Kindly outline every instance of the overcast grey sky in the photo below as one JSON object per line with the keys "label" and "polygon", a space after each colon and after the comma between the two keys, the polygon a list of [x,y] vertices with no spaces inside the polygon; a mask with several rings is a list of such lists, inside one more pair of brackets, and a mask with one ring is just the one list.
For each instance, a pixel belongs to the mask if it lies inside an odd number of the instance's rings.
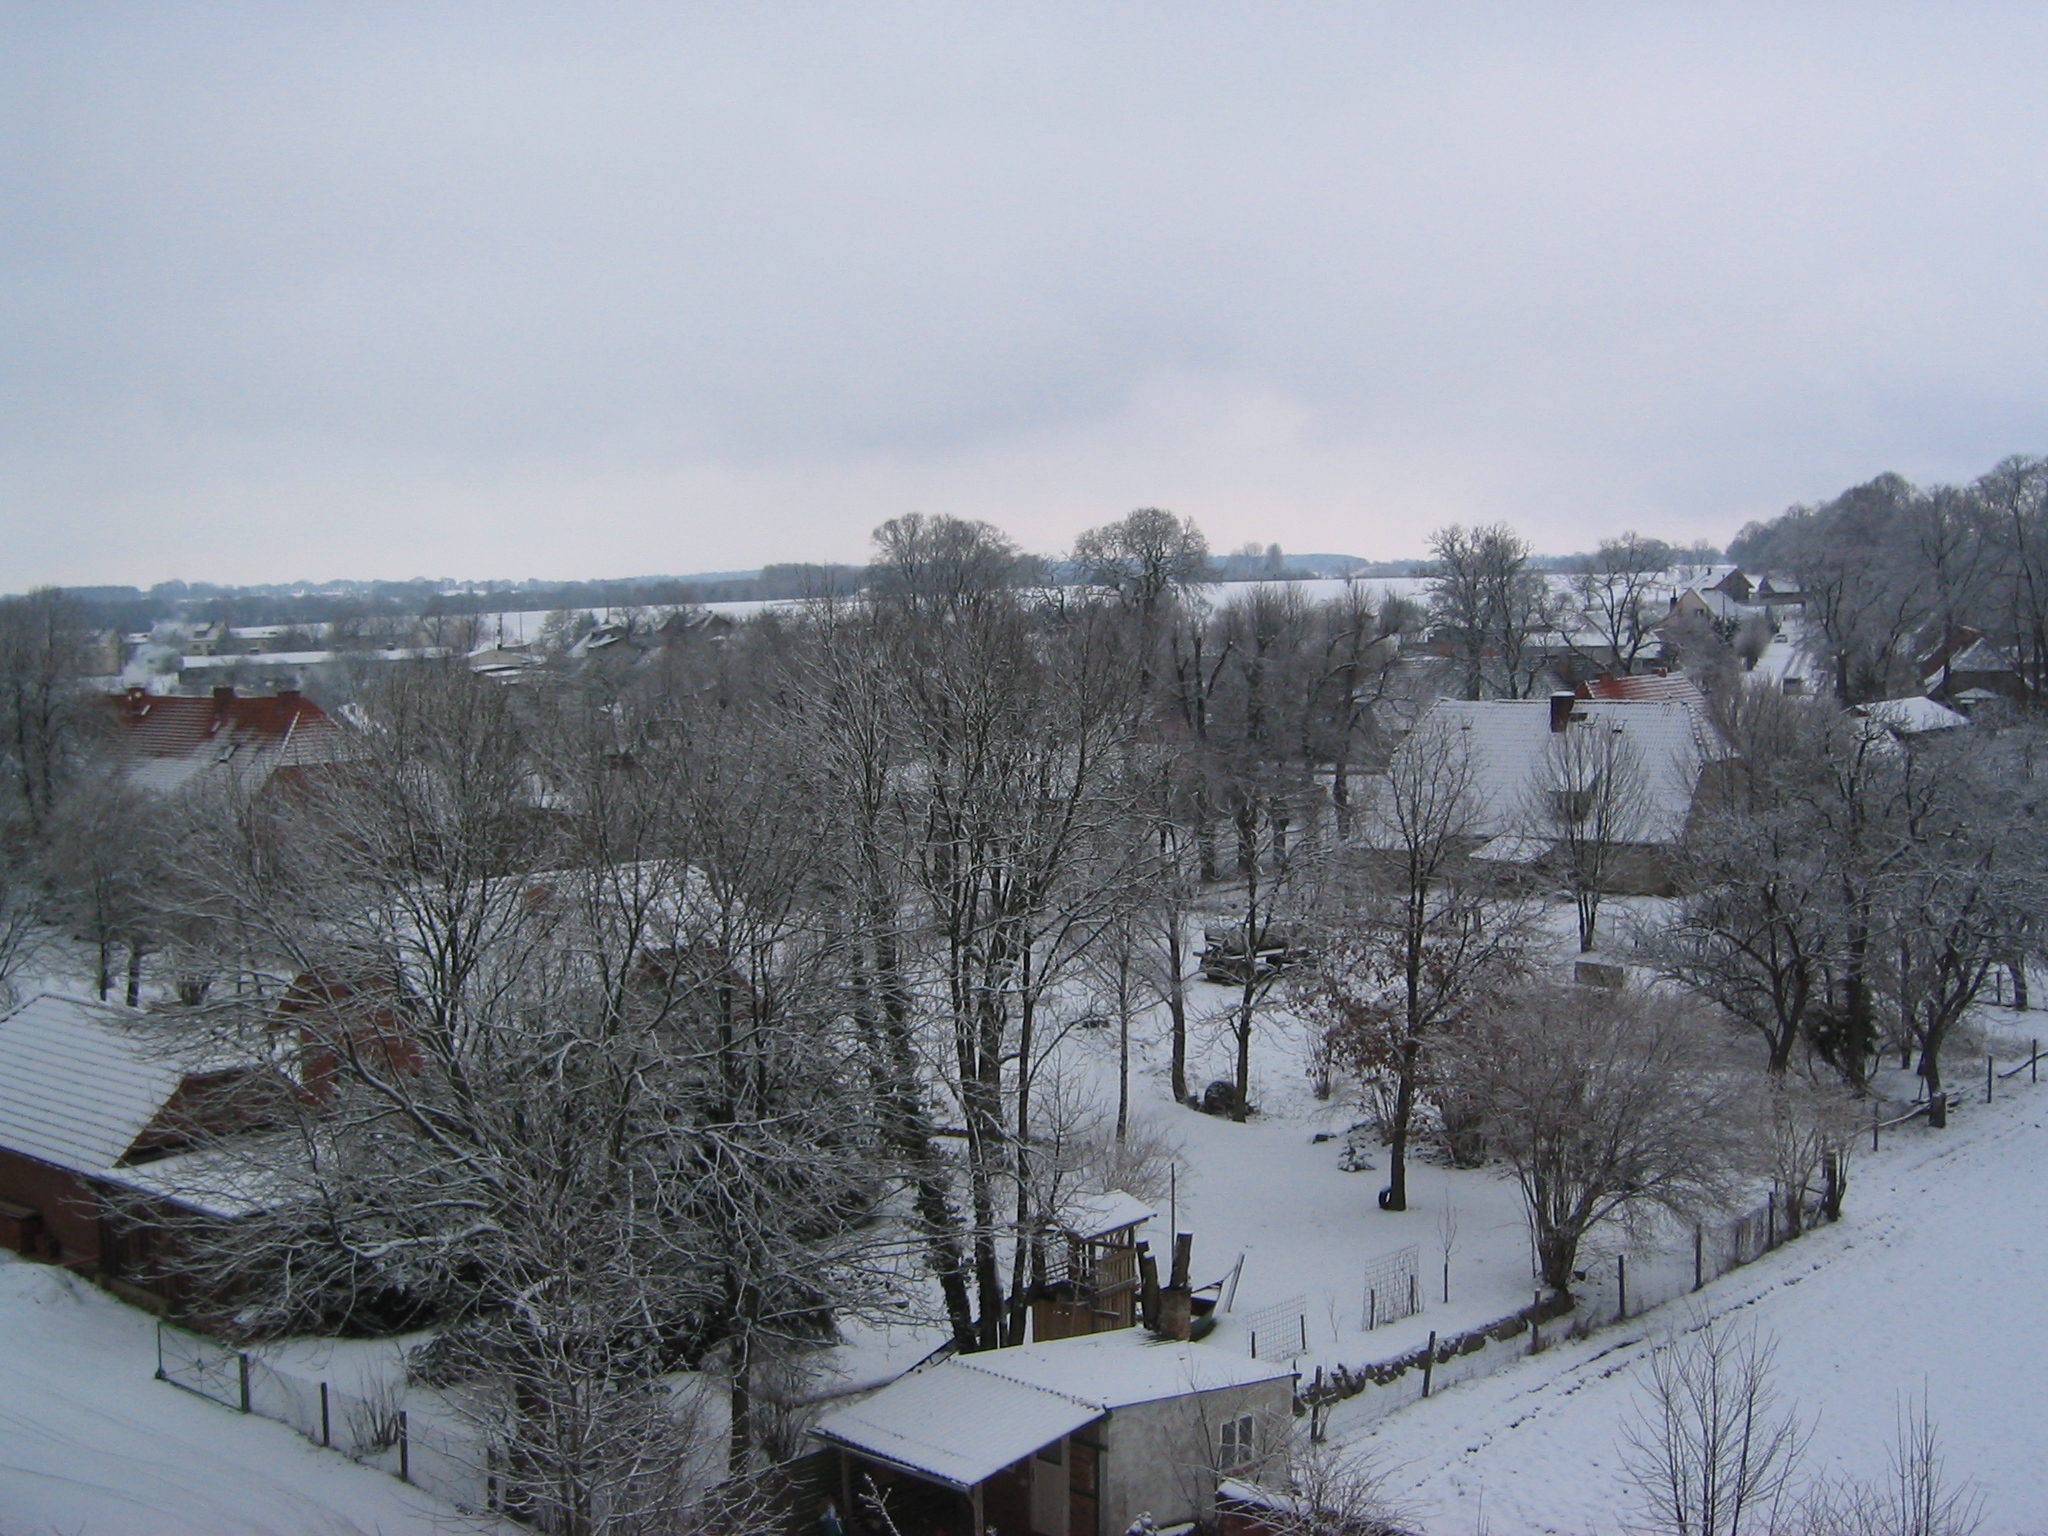
{"label": "overcast grey sky", "polygon": [[911,508],[988,518],[1040,551],[1141,504],[1194,514],[1220,548],[1250,539],[1385,558],[1415,555],[1440,522],[1509,520],[1547,551],[1575,550],[1623,528],[1723,542],[1744,522],[1892,468],[1922,480],[1973,476],[2007,452],[2048,450],[2048,8],[1950,5],[833,5],[0,3],[0,584],[443,575],[583,578],[862,557],[874,523]]}

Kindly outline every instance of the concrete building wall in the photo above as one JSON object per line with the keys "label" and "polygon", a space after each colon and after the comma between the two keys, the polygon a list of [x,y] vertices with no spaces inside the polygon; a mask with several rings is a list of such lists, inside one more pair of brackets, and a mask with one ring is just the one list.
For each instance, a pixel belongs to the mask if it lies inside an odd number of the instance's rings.
{"label": "concrete building wall", "polygon": [[1120,1536],[1139,1515],[1149,1512],[1160,1526],[1211,1517],[1218,1478],[1222,1425],[1247,1414],[1254,1418],[1256,1449],[1267,1460],[1281,1452],[1292,1429],[1293,1377],[1213,1391],[1117,1409],[1102,1430],[1106,1446],[1099,1536]]}

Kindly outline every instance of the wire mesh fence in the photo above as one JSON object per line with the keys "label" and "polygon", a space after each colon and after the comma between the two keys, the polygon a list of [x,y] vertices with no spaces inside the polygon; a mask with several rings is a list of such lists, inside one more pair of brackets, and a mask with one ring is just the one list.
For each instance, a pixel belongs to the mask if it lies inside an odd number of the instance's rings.
{"label": "wire mesh fence", "polygon": [[160,1323],[158,1327],[158,1378],[226,1407],[287,1425],[308,1440],[426,1490],[467,1513],[485,1513],[498,1507],[487,1445],[472,1436],[429,1421],[415,1422],[404,1406],[403,1388],[396,1383],[367,1395],[345,1391],[325,1381],[305,1378],[250,1354]]}
{"label": "wire mesh fence", "polygon": [[1364,1269],[1360,1327],[1366,1331],[1419,1314],[1422,1308],[1419,1280],[1419,1246],[1412,1245],[1366,1262]]}
{"label": "wire mesh fence", "polygon": [[158,1356],[157,1378],[230,1408],[248,1412],[246,1356],[216,1342],[159,1324],[157,1332]]}
{"label": "wire mesh fence", "polygon": [[[1303,1393],[1319,1433],[1332,1426],[1346,1433],[1448,1385],[1490,1374],[1555,1342],[1566,1331],[1633,1315],[1684,1296],[1712,1280],[1753,1262],[1797,1234],[1773,1195],[1751,1209],[1725,1221],[1673,1232],[1671,1242],[1598,1261],[1575,1282],[1570,1296],[1547,1301],[1469,1333],[1439,1340],[1403,1356],[1318,1373]],[[1414,1268],[1420,1252],[1412,1247],[1367,1265],[1367,1317],[1376,1315],[1371,1289],[1378,1273],[1396,1303],[1406,1295],[1402,1264]],[[1380,1324],[1394,1319],[1379,1314]]]}
{"label": "wire mesh fence", "polygon": [[1245,1325],[1249,1332],[1249,1348],[1253,1359],[1292,1360],[1307,1352],[1307,1300],[1305,1294],[1297,1296],[1245,1314]]}

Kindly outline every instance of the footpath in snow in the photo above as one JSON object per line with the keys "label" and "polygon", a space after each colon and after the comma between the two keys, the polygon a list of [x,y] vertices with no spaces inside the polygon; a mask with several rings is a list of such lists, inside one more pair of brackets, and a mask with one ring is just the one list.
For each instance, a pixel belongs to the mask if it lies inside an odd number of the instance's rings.
{"label": "footpath in snow", "polygon": [[442,1536],[463,1522],[454,1510],[418,1490],[311,1445],[283,1425],[236,1413],[151,1378],[156,1367],[154,1322],[61,1270],[0,1257],[0,1536]]}
{"label": "footpath in snow", "polygon": [[1349,1441],[1392,1472],[1389,1489],[1413,1507],[1431,1536],[1477,1533],[1595,1533],[1620,1529],[1630,1506],[1615,1446],[1636,1399],[1638,1368],[1654,1344],[1706,1314],[1776,1339],[1778,1388],[1818,1421],[1806,1459],[1809,1472],[1881,1476],[1900,1398],[1926,1390],[1953,1478],[1972,1481],[1984,1496],[1984,1536],[2048,1532],[2048,1330],[2041,1300],[2048,1287],[2048,1083],[2028,1087],[2022,1078],[1990,1106],[1963,1100],[1945,1132],[1914,1125],[1889,1134],[1883,1151],[1855,1162],[1844,1221],[1802,1237],[1689,1297],[1450,1390],[1375,1423]]}

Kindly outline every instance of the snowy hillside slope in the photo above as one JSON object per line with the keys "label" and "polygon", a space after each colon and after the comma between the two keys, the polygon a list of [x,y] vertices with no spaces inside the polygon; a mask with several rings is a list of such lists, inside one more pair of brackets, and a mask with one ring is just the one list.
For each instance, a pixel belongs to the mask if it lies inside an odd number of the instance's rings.
{"label": "snowy hillside slope", "polygon": [[423,1536],[451,1530],[462,1517],[427,1494],[308,1443],[282,1425],[238,1414],[151,1378],[156,1364],[153,1321],[58,1269],[0,1258],[0,1536]]}
{"label": "snowy hillside slope", "polygon": [[1634,1400],[1637,1371],[1653,1344],[1703,1314],[1776,1337],[1779,1389],[1819,1419],[1807,1459],[1809,1470],[1880,1476],[1900,1397],[1926,1389],[1953,1475],[1973,1480],[1985,1495],[1985,1536],[2048,1532],[2048,1335],[2041,1304],[2048,1273],[2048,1086],[2020,1083],[1991,1105],[1963,1103],[1946,1133],[1915,1126],[1895,1132],[1882,1152],[1853,1163],[1846,1218],[1717,1281],[1692,1297],[1444,1393],[1378,1423],[1352,1442],[1396,1470],[1391,1486],[1428,1513],[1429,1536],[1493,1533],[1593,1533],[1618,1529],[1628,1509],[1614,1444]]}

